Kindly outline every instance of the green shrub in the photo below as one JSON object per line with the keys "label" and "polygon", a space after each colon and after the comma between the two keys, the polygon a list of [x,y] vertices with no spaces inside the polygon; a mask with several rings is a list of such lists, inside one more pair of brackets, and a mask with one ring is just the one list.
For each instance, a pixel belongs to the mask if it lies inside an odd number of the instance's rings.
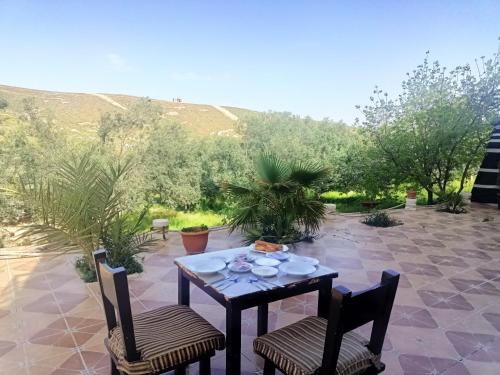
{"label": "green shrub", "polygon": [[231,216],[229,222],[232,231],[238,229],[244,233],[247,244],[259,239],[277,243],[288,243],[311,238],[316,234],[325,215],[325,205],[317,199],[314,189],[327,175],[327,169],[315,164],[289,162],[269,154],[265,154],[256,160],[256,178],[248,187],[229,183],[225,187],[226,191],[237,203],[237,208]]}
{"label": "green shrub", "polygon": [[388,214],[384,211],[375,211],[369,215],[364,218],[361,222],[367,225],[377,227],[390,227],[404,224],[398,220],[393,218]]}
{"label": "green shrub", "polygon": [[439,203],[437,210],[442,212],[446,212],[455,214],[459,214],[467,212],[466,208],[466,203],[464,200],[462,195],[458,192],[450,192],[441,196],[438,203]]}
{"label": "green shrub", "polygon": [[[138,259],[140,253],[146,250],[148,245],[153,241],[149,233],[141,233],[140,230],[146,213],[145,209],[133,223],[124,215],[118,216],[110,225],[106,227],[101,237],[101,242],[104,249],[106,249],[108,262],[111,267],[124,267],[128,274],[139,273],[143,271],[143,267],[141,263],[142,259]],[[75,266],[81,277],[86,282],[91,282],[96,281],[96,275],[92,260],[88,260],[84,255],[76,260]]]}

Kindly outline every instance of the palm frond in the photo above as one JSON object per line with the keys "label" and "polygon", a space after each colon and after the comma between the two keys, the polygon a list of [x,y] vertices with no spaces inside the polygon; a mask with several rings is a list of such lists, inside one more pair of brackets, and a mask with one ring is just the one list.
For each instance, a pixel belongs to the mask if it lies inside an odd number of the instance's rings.
{"label": "palm frond", "polygon": [[327,178],[330,171],[328,168],[323,167],[319,164],[310,162],[305,162],[303,161],[292,164],[290,176],[290,180],[295,182],[305,187],[311,187],[317,184],[323,180]]}
{"label": "palm frond", "polygon": [[282,160],[275,155],[271,154],[262,154],[257,160],[255,164],[257,174],[260,180],[262,180],[264,183],[275,184],[285,181],[288,177],[290,173],[290,169],[288,165]]}

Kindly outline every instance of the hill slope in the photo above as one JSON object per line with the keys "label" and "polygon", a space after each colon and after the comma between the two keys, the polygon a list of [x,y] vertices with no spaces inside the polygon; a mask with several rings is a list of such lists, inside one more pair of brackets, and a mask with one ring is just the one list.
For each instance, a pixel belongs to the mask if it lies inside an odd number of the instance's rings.
{"label": "hill slope", "polygon": [[[56,125],[62,131],[66,131],[81,136],[95,136],[100,116],[107,112],[121,112],[125,111],[141,98],[133,96],[116,94],[93,94],[58,92],[29,89],[10,86],[0,85],[0,97],[8,102],[7,114],[14,116],[20,115],[23,110],[22,99],[33,98],[43,117],[52,117]],[[201,104],[171,102],[160,100],[152,100],[163,109],[164,117],[174,120],[185,126],[195,135],[227,134],[234,130],[235,120],[239,113],[232,113],[229,107],[222,107],[226,109],[221,111],[221,107]],[[230,115],[224,110],[229,110],[233,116]],[[242,113],[247,110],[240,110]]]}

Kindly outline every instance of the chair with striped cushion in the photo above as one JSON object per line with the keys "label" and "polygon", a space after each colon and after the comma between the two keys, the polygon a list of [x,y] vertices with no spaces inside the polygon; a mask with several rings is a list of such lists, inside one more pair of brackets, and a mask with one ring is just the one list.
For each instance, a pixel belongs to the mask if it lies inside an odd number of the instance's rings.
{"label": "chair with striped cushion", "polygon": [[163,307],[132,316],[127,278],[125,269],[121,267],[114,269],[107,264],[105,250],[100,250],[93,253],[100,286],[108,329],[108,337],[104,340],[111,357],[111,374],[142,375],[161,374],[167,371],[175,370],[177,374],[184,374],[187,365],[192,363],[199,362],[201,375],[210,375],[210,358],[215,355],[215,351],[225,349],[225,336],[208,322],[187,306],[177,305]]}
{"label": "chair with striped cushion", "polygon": [[[380,361],[382,348],[399,280],[399,273],[387,269],[382,275],[380,283],[366,290],[354,293],[342,286],[337,287],[332,290],[332,297],[328,319],[317,317],[308,317],[298,322],[259,337],[254,342],[254,351],[265,359],[264,375],[274,374],[276,368],[288,375],[310,375],[315,374],[330,375],[376,374],[384,371],[385,365]],[[353,330],[372,321],[373,323],[370,340],[366,340]]]}

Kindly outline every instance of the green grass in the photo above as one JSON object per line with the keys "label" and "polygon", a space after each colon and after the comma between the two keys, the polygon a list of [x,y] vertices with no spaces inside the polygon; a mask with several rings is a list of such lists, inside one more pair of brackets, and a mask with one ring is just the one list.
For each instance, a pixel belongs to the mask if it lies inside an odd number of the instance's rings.
{"label": "green grass", "polygon": [[[225,219],[224,215],[208,210],[202,210],[191,212],[178,211],[159,205],[152,205],[149,209],[145,217],[142,227],[143,231],[148,231],[151,227],[153,219],[166,218],[169,220],[169,228],[174,231],[178,231],[185,227],[198,226],[205,225],[209,227],[222,225]],[[132,216],[137,217],[138,213]]]}
{"label": "green grass", "polygon": [[[332,191],[321,194],[321,200],[326,203],[335,203],[337,211],[342,213],[363,212],[369,211],[368,209],[362,206],[362,202],[371,200],[366,195],[354,192],[343,193],[334,191]],[[377,197],[377,202],[379,202],[378,209],[384,209],[393,207],[403,203],[405,203],[406,193],[402,192],[399,192],[390,197]],[[421,205],[426,203],[426,196],[420,191],[417,197],[417,204]]]}

